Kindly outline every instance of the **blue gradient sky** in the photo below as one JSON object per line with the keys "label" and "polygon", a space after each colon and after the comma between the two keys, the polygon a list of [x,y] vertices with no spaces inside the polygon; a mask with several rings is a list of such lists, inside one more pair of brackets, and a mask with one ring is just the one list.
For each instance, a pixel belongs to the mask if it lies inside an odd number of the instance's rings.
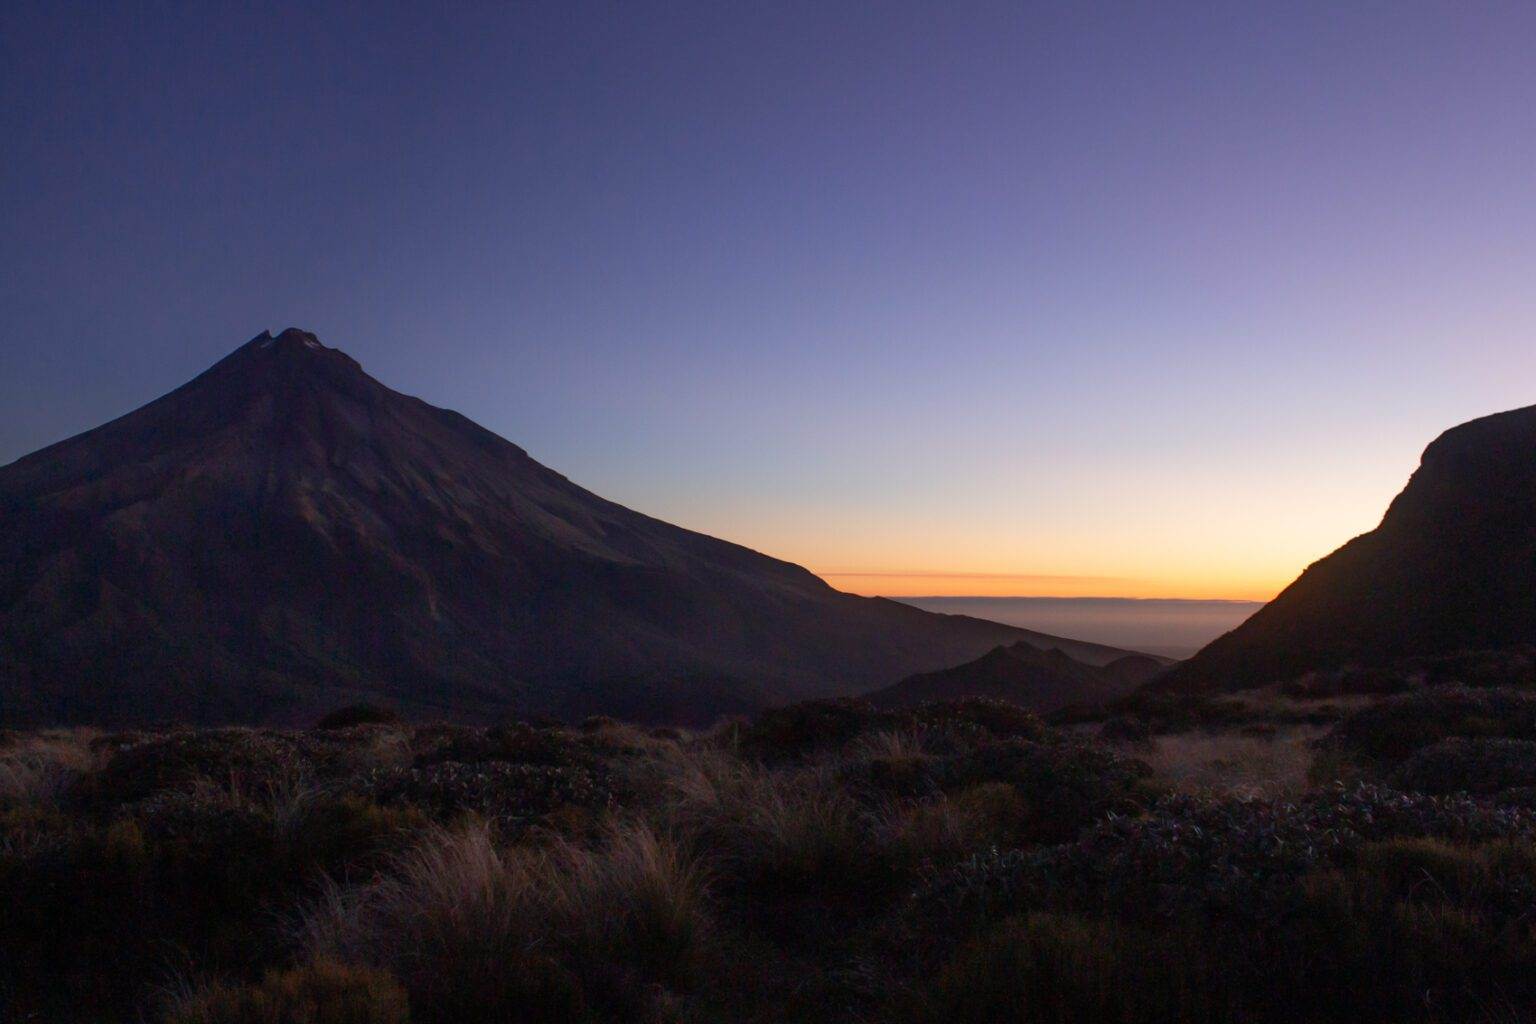
{"label": "blue gradient sky", "polygon": [[0,10],[0,315],[0,462],[90,426],[168,391],[261,329],[306,326],[390,385],[464,412],[595,491],[647,512],[799,561],[861,592],[1092,594],[1267,598],[1312,559],[1373,524],[1436,432],[1473,416],[1536,401],[1535,7],[1528,4],[1030,4],[802,3],[385,5],[78,4],[11,1]]}

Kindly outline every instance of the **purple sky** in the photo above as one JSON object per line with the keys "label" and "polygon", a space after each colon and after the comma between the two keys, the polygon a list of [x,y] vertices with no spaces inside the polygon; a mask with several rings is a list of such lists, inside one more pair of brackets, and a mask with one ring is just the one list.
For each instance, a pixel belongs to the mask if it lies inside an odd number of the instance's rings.
{"label": "purple sky", "polygon": [[10,0],[1,9],[0,462],[93,425],[169,390],[263,328],[305,327],[352,354],[385,383],[464,412],[605,497],[805,563],[847,588],[892,593],[1081,593],[1262,598],[1350,535],[1371,527],[1435,433],[1468,417],[1536,401],[1535,6],[1527,4],[816,3],[343,5],[80,4]]}

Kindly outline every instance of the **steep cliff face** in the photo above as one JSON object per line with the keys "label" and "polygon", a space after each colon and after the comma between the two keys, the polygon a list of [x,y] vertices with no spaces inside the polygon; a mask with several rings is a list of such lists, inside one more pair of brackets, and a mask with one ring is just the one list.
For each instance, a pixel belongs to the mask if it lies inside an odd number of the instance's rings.
{"label": "steep cliff face", "polygon": [[127,722],[173,718],[200,721],[296,721],[347,700],[382,698],[419,714],[489,717],[517,711],[575,715],[599,711],[653,719],[694,720],[803,696],[849,693],[976,656],[996,644],[1034,635],[1008,627],[839,593],[799,566],[647,517],[593,495],[467,419],[390,390],[310,333],[261,334],[185,386],[116,421],[0,468],[0,720]]}
{"label": "steep cliff face", "polygon": [[1445,432],[1426,449],[1419,467],[1376,527],[1310,567],[1289,587],[1237,629],[1220,638],[1155,682],[1155,689],[1196,691],[1247,688],[1322,670],[1517,646],[1536,641],[1536,406],[1477,419]]}

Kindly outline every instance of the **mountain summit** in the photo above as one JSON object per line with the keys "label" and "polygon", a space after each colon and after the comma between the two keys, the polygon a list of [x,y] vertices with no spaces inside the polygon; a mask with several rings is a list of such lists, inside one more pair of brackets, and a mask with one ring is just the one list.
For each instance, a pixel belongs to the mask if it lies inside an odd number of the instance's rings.
{"label": "mountain summit", "polygon": [[641,515],[588,492],[464,417],[390,390],[310,332],[261,333],[186,385],[128,415],[0,468],[0,718],[8,722],[297,721],[351,699],[386,700],[414,713],[481,717],[534,712],[568,716],[602,712],[659,720],[692,720],[806,696],[852,693],[976,657],[997,644],[1027,640],[1100,663],[1124,653],[838,592],[803,568]]}
{"label": "mountain summit", "polygon": [[1536,642],[1536,410],[1535,406],[1479,418],[1446,431],[1425,450],[1418,468],[1375,530],[1356,538],[1317,563],[1237,629],[1220,638],[1151,684],[1158,690],[1236,689],[1295,678],[1313,670],[1379,667],[1396,662],[1518,647]]}

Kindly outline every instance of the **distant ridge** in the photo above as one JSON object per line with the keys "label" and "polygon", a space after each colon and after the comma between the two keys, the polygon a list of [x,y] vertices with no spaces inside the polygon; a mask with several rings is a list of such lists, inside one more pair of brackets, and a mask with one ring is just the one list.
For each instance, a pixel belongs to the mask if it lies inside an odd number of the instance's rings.
{"label": "distant ridge", "polygon": [[651,720],[694,721],[803,697],[854,693],[1023,639],[1107,661],[1101,649],[973,618],[931,614],[890,601],[843,595],[798,566],[646,517],[585,491],[467,418],[390,390],[308,331],[259,334],[194,380],[133,413],[0,468],[0,721],[117,724],[172,719],[200,722],[303,722],[344,701],[384,701],[412,714],[483,718],[532,713],[568,717],[600,712]]}
{"label": "distant ridge", "polygon": [[1239,600],[1106,597],[984,596],[904,596],[894,599],[932,612],[969,615],[1047,633],[1170,658],[1187,658],[1219,636],[1231,630],[1260,608],[1264,602]]}
{"label": "distant ridge", "polygon": [[1479,418],[1446,431],[1425,450],[1419,467],[1374,530],[1356,538],[1312,566],[1252,618],[1158,679],[1151,689],[1171,691],[1234,690],[1295,678],[1309,672],[1384,665],[1415,659],[1518,647],[1536,641],[1536,410],[1535,406]]}
{"label": "distant ridge", "polygon": [[973,661],[944,670],[918,674],[867,695],[872,704],[882,707],[908,707],[930,701],[977,697],[1005,700],[1042,713],[1053,711],[1068,704],[1094,704],[1117,700],[1166,669],[1168,661],[1142,654],[1128,654],[1102,665],[1092,665],[1075,659],[1059,649],[1042,649],[1022,641],[997,647]]}

